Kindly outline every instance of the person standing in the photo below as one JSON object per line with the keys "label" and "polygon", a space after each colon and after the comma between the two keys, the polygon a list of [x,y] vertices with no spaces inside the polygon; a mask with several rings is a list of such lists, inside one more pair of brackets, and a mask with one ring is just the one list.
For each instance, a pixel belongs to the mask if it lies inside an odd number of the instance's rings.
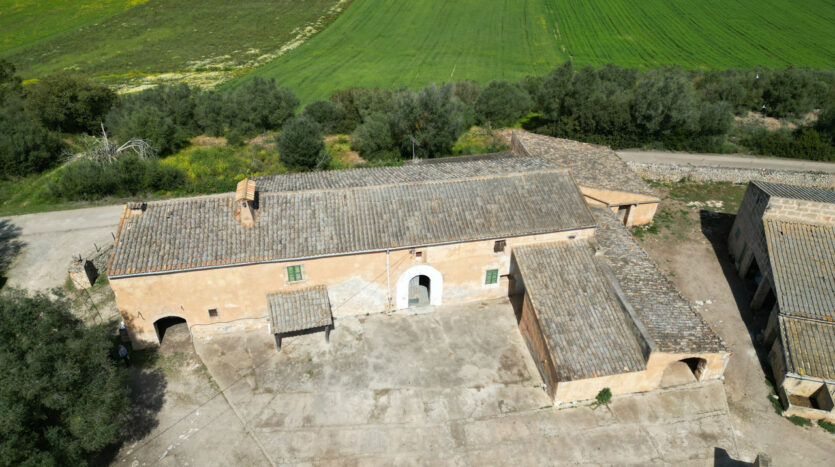
{"label": "person standing", "polygon": [[130,367],[130,361],[127,348],[122,344],[119,344],[118,350],[119,356],[125,363],[126,367]]}

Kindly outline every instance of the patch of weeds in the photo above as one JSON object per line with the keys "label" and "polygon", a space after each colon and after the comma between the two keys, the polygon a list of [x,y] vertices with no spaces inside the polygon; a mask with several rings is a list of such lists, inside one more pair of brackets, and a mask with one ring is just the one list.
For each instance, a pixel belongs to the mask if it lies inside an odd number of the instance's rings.
{"label": "patch of weeds", "polygon": [[63,285],[63,287],[66,291],[70,292],[74,292],[76,290],[73,282],[70,276],[68,275]]}
{"label": "patch of weeds", "polygon": [[307,370],[306,373],[308,376],[312,376],[313,373],[312,370]]}
{"label": "patch of weeds", "polygon": [[604,405],[608,405],[611,401],[612,397],[611,389],[607,387],[600,390],[598,394],[596,395],[595,400],[591,405],[594,408]]}
{"label": "patch of weeds", "polygon": [[804,427],[808,426],[812,426],[812,421],[808,419],[794,415],[787,417],[789,421],[798,426],[802,426]]}
{"label": "patch of weeds", "polygon": [[829,422],[825,420],[818,420],[817,423],[819,426],[831,434],[835,434],[835,423]]}
{"label": "patch of weeds", "polygon": [[554,406],[552,405],[546,405],[539,408],[541,409],[539,410],[550,409]]}
{"label": "patch of weeds", "polygon": [[779,397],[773,394],[772,394],[768,396],[768,398],[774,410],[777,415],[782,415],[783,411],[782,403],[780,401]]}
{"label": "patch of weeds", "polygon": [[520,371],[518,374],[518,375],[520,379],[524,379],[524,374]]}

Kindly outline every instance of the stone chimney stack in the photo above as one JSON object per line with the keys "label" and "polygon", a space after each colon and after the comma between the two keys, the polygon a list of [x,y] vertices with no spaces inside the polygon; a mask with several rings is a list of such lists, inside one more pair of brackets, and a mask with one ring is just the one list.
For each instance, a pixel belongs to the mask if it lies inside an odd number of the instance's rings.
{"label": "stone chimney stack", "polygon": [[236,216],[239,220],[242,226],[247,227],[254,225],[255,221],[256,197],[256,181],[246,178],[237,183],[236,196]]}

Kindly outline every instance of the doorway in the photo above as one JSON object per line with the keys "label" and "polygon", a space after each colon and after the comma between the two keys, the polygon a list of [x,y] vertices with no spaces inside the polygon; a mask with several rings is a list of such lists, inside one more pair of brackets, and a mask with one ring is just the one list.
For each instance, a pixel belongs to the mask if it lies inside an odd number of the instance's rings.
{"label": "doorway", "polygon": [[159,343],[162,344],[165,336],[169,335],[170,339],[182,340],[183,337],[190,335],[186,320],[182,318],[174,316],[159,319],[154,324],[155,329],[157,334]]}
{"label": "doorway", "polygon": [[417,275],[410,280],[409,285],[409,296],[408,303],[409,307],[419,307],[428,306],[430,303],[430,295],[431,279],[426,275]]}

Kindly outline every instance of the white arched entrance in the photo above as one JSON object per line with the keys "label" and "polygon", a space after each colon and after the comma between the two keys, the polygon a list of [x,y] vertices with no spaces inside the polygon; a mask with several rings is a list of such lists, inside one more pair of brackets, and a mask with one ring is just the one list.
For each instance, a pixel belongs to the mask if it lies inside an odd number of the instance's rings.
{"label": "white arched entrance", "polygon": [[409,307],[409,284],[412,279],[419,276],[427,276],[430,282],[429,293],[429,301],[430,305],[437,306],[442,304],[443,277],[439,271],[432,267],[427,265],[416,265],[403,272],[396,283],[396,309],[403,309]]}

